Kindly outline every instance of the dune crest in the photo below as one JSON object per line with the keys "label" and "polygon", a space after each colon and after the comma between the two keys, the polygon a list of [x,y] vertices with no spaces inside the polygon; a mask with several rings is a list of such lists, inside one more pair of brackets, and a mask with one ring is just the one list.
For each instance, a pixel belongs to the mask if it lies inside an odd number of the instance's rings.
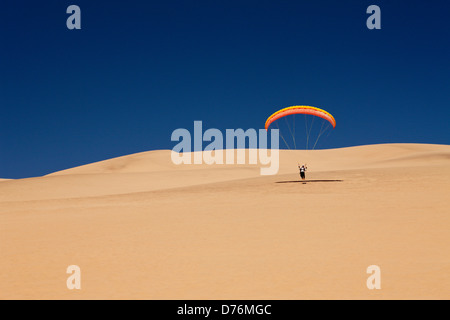
{"label": "dune crest", "polygon": [[[337,167],[357,165],[367,167],[376,166],[385,161],[389,163],[406,161],[400,164],[417,166],[425,165],[428,160],[447,162],[450,158],[450,146],[444,145],[416,144],[381,144],[375,145],[359,146],[335,149],[319,150],[280,150],[281,164],[295,163],[304,159],[319,164],[321,170],[335,169]],[[223,167],[225,165],[209,165],[205,164],[189,165],[175,165],[170,161],[171,150],[159,150],[138,153],[102,161],[52,173],[47,176],[78,174],[109,173],[134,173],[191,170]],[[232,167],[245,168],[243,167],[254,168],[256,165],[236,165]],[[292,170],[282,166],[282,172]],[[246,150],[246,157],[248,160],[248,150]]]}
{"label": "dune crest", "polygon": [[[41,177],[26,179],[6,181],[0,185],[0,201],[21,201],[92,197],[152,191],[214,183],[251,178],[260,178],[260,165],[242,164],[238,165],[216,164],[210,165],[206,164],[176,165],[171,162],[171,150],[159,150],[139,153],[106,160],[57,172]],[[431,161],[434,165],[449,164],[450,146],[440,145],[408,144],[383,144],[379,145],[361,146],[336,149],[307,151],[301,150],[280,150],[280,167],[278,175],[289,174],[297,175],[297,163],[307,163],[310,172],[318,173],[332,171],[377,168],[429,166]]]}

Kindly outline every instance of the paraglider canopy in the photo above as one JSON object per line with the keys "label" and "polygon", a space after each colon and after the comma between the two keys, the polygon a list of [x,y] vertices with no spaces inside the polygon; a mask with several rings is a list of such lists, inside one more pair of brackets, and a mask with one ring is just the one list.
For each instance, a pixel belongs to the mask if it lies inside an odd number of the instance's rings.
{"label": "paraglider canopy", "polygon": [[326,111],[322,109],[310,106],[292,106],[280,110],[272,114],[266,121],[265,125],[265,129],[268,130],[269,126],[275,121],[283,117],[294,114],[304,114],[316,116],[320,117],[326,120],[335,128],[336,122],[334,118],[331,114]]}
{"label": "paraglider canopy", "polygon": [[[277,111],[267,118],[265,125],[265,129],[268,130],[271,125],[275,124],[279,131],[280,136],[288,148],[291,149],[287,140],[291,140],[285,138],[282,132],[291,136],[294,147],[294,149],[297,149],[295,123],[296,124],[295,119],[297,115],[304,115],[305,121],[305,130],[302,132],[306,133],[306,149],[310,148],[309,147],[310,136],[316,136],[316,138],[312,149],[315,149],[317,143],[322,135],[330,128],[336,128],[336,120],[330,113],[322,109],[316,107],[310,106],[296,105],[298,106],[291,106]],[[319,131],[315,134],[316,130],[312,130],[315,118],[321,118],[322,122]],[[284,118],[282,122],[276,121],[283,118]],[[308,118],[312,118],[309,124]],[[299,138],[298,134],[297,138]]]}

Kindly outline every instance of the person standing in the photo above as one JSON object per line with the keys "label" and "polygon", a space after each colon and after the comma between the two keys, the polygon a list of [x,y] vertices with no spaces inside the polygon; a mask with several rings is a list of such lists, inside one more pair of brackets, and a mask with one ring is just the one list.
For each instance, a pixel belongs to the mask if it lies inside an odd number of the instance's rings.
{"label": "person standing", "polygon": [[307,169],[306,165],[302,165],[302,166],[299,165],[300,176],[302,180],[305,180],[305,174]]}

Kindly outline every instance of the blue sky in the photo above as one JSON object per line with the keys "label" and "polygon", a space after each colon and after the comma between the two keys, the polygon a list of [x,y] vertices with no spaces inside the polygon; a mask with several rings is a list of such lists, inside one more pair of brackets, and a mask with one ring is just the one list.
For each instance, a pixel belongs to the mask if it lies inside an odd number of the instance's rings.
{"label": "blue sky", "polygon": [[[263,128],[267,117],[279,108],[300,104],[323,107],[336,117],[337,127],[327,140],[327,147],[333,148],[376,143],[427,143],[450,144],[449,116],[450,98],[450,5],[448,1],[347,1],[78,1],[16,1],[4,0],[0,12],[0,107],[0,178],[17,178],[37,176],[72,167],[123,155],[157,149],[170,149],[176,144],[169,139],[175,128],[193,128],[193,120],[202,120],[205,128]],[[381,7],[382,30],[368,30],[366,8],[373,3]],[[82,30],[68,30],[66,8],[72,4],[81,6]]]}

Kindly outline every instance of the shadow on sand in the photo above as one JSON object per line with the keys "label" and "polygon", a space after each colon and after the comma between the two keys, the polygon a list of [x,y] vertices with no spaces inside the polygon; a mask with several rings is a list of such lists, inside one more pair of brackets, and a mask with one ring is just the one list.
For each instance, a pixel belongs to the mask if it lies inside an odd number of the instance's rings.
{"label": "shadow on sand", "polygon": [[343,180],[296,180],[292,181],[279,181],[275,183],[304,183],[302,184],[317,182],[343,182]]}

